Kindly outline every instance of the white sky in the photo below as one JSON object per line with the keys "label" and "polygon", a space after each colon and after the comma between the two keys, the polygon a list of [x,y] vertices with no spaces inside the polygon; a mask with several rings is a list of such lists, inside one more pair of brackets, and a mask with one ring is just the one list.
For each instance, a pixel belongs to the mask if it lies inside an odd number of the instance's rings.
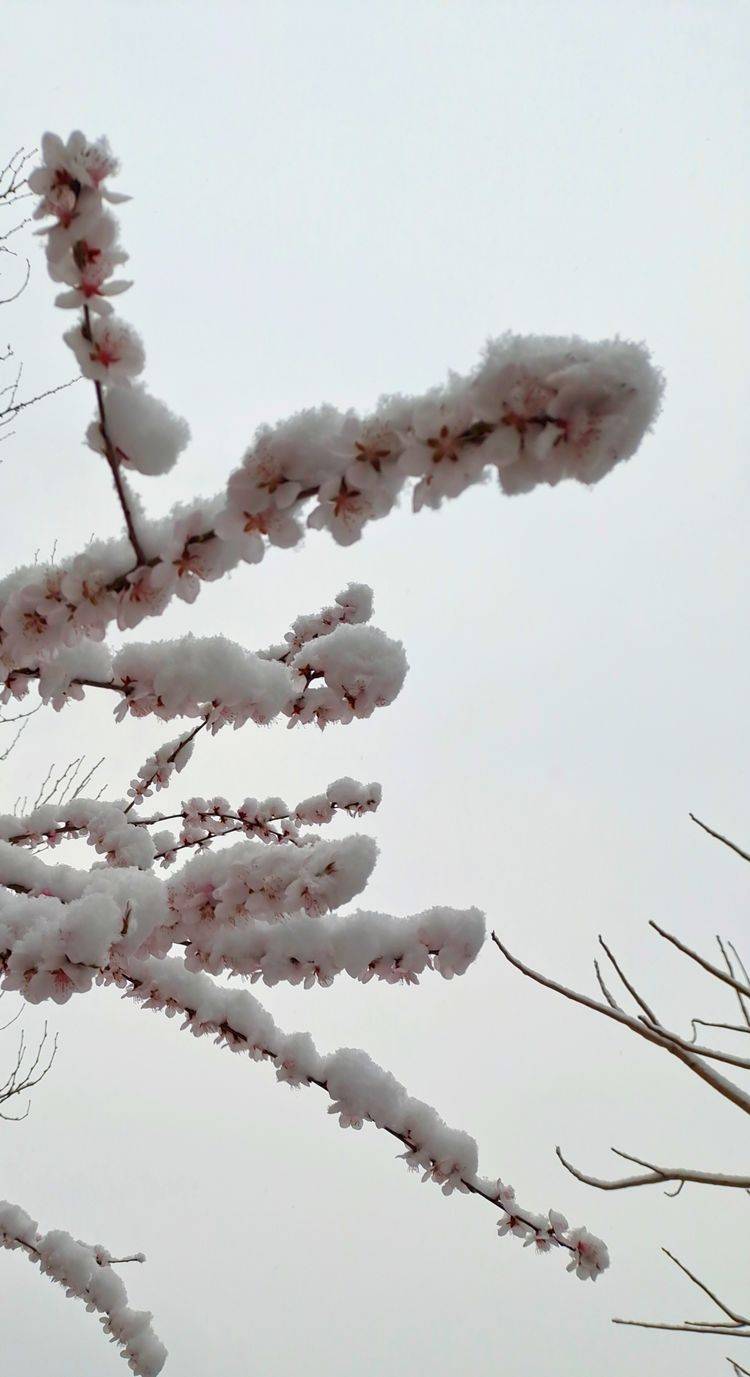
{"label": "white sky", "polygon": [[[319,401],[368,406],[385,390],[419,390],[473,363],[486,336],[506,330],[645,338],[669,380],[662,418],[636,458],[592,492],[570,487],[509,502],[488,486],[433,514],[396,513],[348,551],[321,536],[205,590],[195,608],[170,612],[163,633],[223,631],[253,648],[278,637],[298,612],[317,609],[352,578],[375,587],[377,624],[405,641],[412,668],[400,699],[368,722],[325,733],[247,729],[203,745],[176,792],[302,796],[344,773],[383,780],[384,807],[370,822],[382,852],[365,904],[407,913],[438,902],[480,905],[520,955],[589,989],[596,933],[603,930],[668,1018],[734,1017],[734,1010],[647,934],[651,916],[707,948],[717,930],[747,942],[747,871],[687,820],[691,808],[741,841],[750,839],[746,778],[748,673],[743,545],[747,527],[747,6],[739,3],[493,2],[97,3],[5,0],[2,147],[33,143],[45,128],[107,133],[123,161],[123,234],[136,284],[122,310],[145,335],[149,386],[190,419],[195,440],[175,476],[142,484],[152,511],[223,482],[259,423]],[[595,1194],[567,1177],[553,1155],[557,1141],[588,1170],[608,1172],[610,1143],[648,1157],[728,1170],[745,1168],[739,1116],[664,1058],[523,981],[488,948],[465,979],[407,990],[339,983],[331,992],[272,991],[263,996],[285,1027],[309,1027],[322,1048],[359,1044],[480,1143],[481,1169],[511,1181],[529,1208],[557,1207],[608,1239],[614,1265],[594,1289],[496,1233],[491,1211],[416,1185],[377,1131],[342,1135],[313,1092],[291,1096],[264,1067],[229,1057],[102,991],[51,1013],[62,1049],[24,1124],[2,1126],[0,1191],[42,1222],[150,1259],[125,1277],[134,1302],[153,1310],[175,1377],[430,1372],[434,1377],[657,1373],[685,1377],[723,1370],[727,1343],[611,1328],[608,1317],[697,1318],[712,1311],[658,1252],[663,1242],[741,1306],[747,1304],[746,1203],[688,1189],[674,1202],[659,1193]],[[29,412],[3,449],[4,567],[117,529],[106,473],[79,444],[93,402],[84,384]],[[14,1254],[0,1258],[1,1373],[77,1377],[125,1370],[92,1321]],[[164,733],[152,724],[113,728],[108,705],[92,702],[34,722],[3,770],[3,804],[39,781],[51,759],[106,755],[105,777],[116,794]],[[29,392],[69,375],[62,320],[38,255],[29,292],[3,314],[2,329],[25,362]]]}

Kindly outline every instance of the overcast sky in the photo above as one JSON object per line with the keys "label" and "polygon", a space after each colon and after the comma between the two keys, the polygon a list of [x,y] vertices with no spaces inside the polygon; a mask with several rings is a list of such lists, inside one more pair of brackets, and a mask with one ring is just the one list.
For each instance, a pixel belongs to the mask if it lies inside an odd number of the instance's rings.
{"label": "overcast sky", "polygon": [[[668,380],[662,417],[636,457],[592,491],[570,486],[509,501],[488,485],[435,513],[396,512],[348,551],[322,536],[238,572],[138,635],[224,632],[252,648],[277,639],[298,612],[316,610],[351,579],[374,586],[377,625],[405,641],[412,669],[394,706],[346,729],[225,733],[196,752],[175,793],[304,797],[343,773],[383,781],[383,808],[364,824],[382,849],[364,904],[406,914],[436,903],[480,906],[519,955],[590,990],[596,933],[605,932],[667,1018],[733,1018],[735,1009],[664,950],[645,925],[652,916],[707,949],[719,930],[749,950],[747,868],[689,823],[689,808],[748,844],[746,627],[748,270],[748,6],[731,0],[575,3],[571,0],[344,0],[151,3],[7,0],[3,8],[2,146],[32,145],[46,128],[106,133],[123,161],[121,225],[135,283],[122,308],[146,339],[148,385],[191,421],[193,444],[171,477],[140,483],[151,511],[222,483],[260,423],[321,401],[369,407],[384,390],[418,391],[474,363],[487,336],[507,330],[646,340]],[[697,1377],[726,1368],[722,1341],[612,1328],[610,1315],[679,1320],[712,1312],[658,1251],[664,1243],[739,1306],[747,1306],[747,1203],[707,1192],[598,1194],[567,1177],[553,1155],[558,1142],[589,1171],[608,1173],[610,1144],[657,1160],[746,1171],[746,1126],[677,1064],[523,980],[489,946],[462,981],[427,979],[418,990],[339,982],[332,991],[273,990],[262,995],[283,1027],[309,1027],[320,1046],[359,1045],[480,1142],[480,1170],[511,1182],[528,1208],[558,1207],[608,1240],[613,1268],[594,1287],[496,1233],[492,1211],[415,1183],[380,1133],[342,1134],[313,1093],[289,1094],[266,1068],[227,1055],[101,990],[50,1014],[61,1051],[24,1124],[2,1126],[0,1192],[49,1226],[149,1258],[125,1277],[134,1303],[152,1309],[175,1377],[431,1373],[435,1377],[598,1373]],[[119,524],[105,469],[80,444],[93,399],[85,383],[28,412],[2,447],[3,566],[74,549]],[[92,1320],[13,1253],[0,1257],[0,1371],[30,1377],[107,1377],[125,1369]],[[100,776],[116,795],[165,733],[154,722],[113,727],[108,705],[92,701],[36,718],[2,770],[3,807],[76,752],[107,759]],[[37,245],[29,291],[2,315],[2,331],[24,361],[29,393],[68,377],[72,365]]]}

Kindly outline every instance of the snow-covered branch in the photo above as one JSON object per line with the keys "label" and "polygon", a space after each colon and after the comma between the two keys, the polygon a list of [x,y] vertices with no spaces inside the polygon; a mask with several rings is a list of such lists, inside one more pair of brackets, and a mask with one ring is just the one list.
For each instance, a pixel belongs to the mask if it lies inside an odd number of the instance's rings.
{"label": "snow-covered branch", "polygon": [[71,699],[83,699],[86,686],[116,693],[115,719],[153,715],[167,721],[179,716],[204,718],[213,734],[228,723],[237,729],[249,719],[263,726],[281,714],[288,718],[288,725],[315,722],[318,726],[370,716],[376,707],[390,705],[402,687],[408,667],[403,645],[367,623],[372,613],[372,592],[363,585],[350,585],[337,597],[338,622],[326,616],[331,609],[305,619],[308,623],[326,618],[330,626],[302,638],[294,628],[283,645],[254,653],[221,636],[197,638],[190,634],[173,641],[130,643],[113,656],[105,645],[84,641],[41,660],[37,666],[24,665],[7,673],[0,701],[25,698],[31,683],[36,682],[41,700],[59,710]]}
{"label": "snow-covered branch", "polygon": [[100,1245],[90,1245],[76,1240],[64,1230],[52,1230],[40,1235],[36,1222],[19,1206],[0,1200],[0,1247],[21,1252],[40,1267],[42,1273],[63,1287],[67,1296],[81,1300],[88,1310],[97,1312],[104,1331],[120,1349],[132,1372],[140,1377],[157,1377],[166,1359],[166,1350],[151,1327],[151,1313],[131,1310],[123,1281],[111,1268],[115,1262],[144,1262],[142,1253],[129,1258],[115,1259]]}
{"label": "snow-covered branch", "polygon": [[375,1064],[364,1052],[349,1048],[321,1057],[307,1033],[283,1034],[263,1007],[248,992],[223,989],[207,976],[189,971],[175,959],[127,963],[100,974],[100,980],[110,980],[147,1008],[184,1017],[183,1027],[198,1037],[207,1035],[233,1052],[247,1052],[256,1061],[268,1060],[276,1066],[276,1079],[294,1088],[315,1085],[331,1099],[328,1113],[337,1115],[341,1127],[360,1129],[368,1121],[398,1140],[406,1150],[400,1155],[410,1169],[423,1172],[422,1180],[436,1182],[447,1196],[455,1190],[480,1198],[501,1212],[498,1234],[512,1233],[542,1253],[560,1247],[569,1253],[568,1269],[582,1279],[595,1279],[610,1264],[605,1244],[583,1227],[571,1229],[565,1217],[553,1210],[537,1216],[517,1205],[512,1187],[477,1175],[478,1146],[466,1132],[448,1128],[433,1108],[410,1096],[392,1075]]}
{"label": "snow-covered branch", "polygon": [[43,219],[48,265],[53,279],[66,285],[56,304],[82,311],[81,321],[64,335],[83,372],[97,387],[97,412],[88,433],[90,447],[104,455],[116,482],[129,538],[91,543],[86,551],[56,566],[18,570],[0,585],[0,624],[6,669],[37,665],[38,658],[86,636],[100,637],[112,621],[125,628],[162,612],[174,595],[193,601],[203,580],[219,578],[242,562],[257,563],[270,543],[285,548],[298,544],[306,527],[325,528],[343,545],[357,539],[368,521],[386,516],[414,480],[413,506],[436,506],[496,472],[504,492],[514,494],[570,478],[592,485],[635,451],[658,413],[663,382],[643,346],[620,341],[592,344],[579,339],[506,336],[491,343],[477,369],[419,397],[387,396],[368,417],[326,406],[261,429],[225,489],[212,498],[179,507],[159,522],[137,516],[121,469],[156,475],[171,468],[190,437],[188,427],[134,381],[144,368],[144,349],[134,329],[112,314],[111,298],[131,285],[115,276],[126,256],[119,243],[117,223],[108,206],[126,198],[108,189],[117,164],[105,142],[90,144],[76,131],[65,144],[52,134],[42,140],[43,165],[29,176],[29,186],[41,198],[34,215]]}

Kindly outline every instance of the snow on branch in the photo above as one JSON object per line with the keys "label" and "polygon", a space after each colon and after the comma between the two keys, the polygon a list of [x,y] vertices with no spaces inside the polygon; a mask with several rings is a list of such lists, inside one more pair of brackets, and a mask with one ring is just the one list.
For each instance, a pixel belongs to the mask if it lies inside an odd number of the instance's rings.
{"label": "snow on branch", "polygon": [[212,498],[181,506],[159,521],[145,519],[130,492],[123,468],[151,475],[168,471],[189,439],[189,428],[135,381],[144,367],[144,349],[134,329],[113,314],[111,299],[131,284],[115,276],[126,258],[111,205],[127,198],[108,189],[117,164],[104,140],[91,145],[78,130],[65,142],[48,133],[42,141],[43,164],[29,175],[29,187],[40,199],[34,214],[43,220],[49,274],[67,287],[56,299],[59,307],[82,310],[81,320],[64,334],[83,372],[95,385],[97,408],[87,439],[110,467],[128,538],[92,542],[84,552],[56,566],[20,569],[0,584],[1,653],[9,670],[86,636],[100,637],[112,621],[125,628],[162,612],[174,595],[193,601],[203,580],[218,579],[241,562],[258,563],[270,543],[285,549],[300,542],[305,527],[325,528],[343,545],[358,539],[366,523],[389,514],[404,489],[413,484],[413,506],[436,506],[496,472],[503,491],[512,495],[568,478],[592,485],[635,452],[658,412],[663,382],[643,346],[619,340],[589,343],[578,338],[504,336],[489,344],[477,369],[417,397],[389,396],[367,417],[325,406],[261,429],[225,489]]}
{"label": "snow on branch", "polygon": [[130,963],[100,973],[103,982],[111,981],[146,1008],[184,1017],[183,1026],[197,1037],[211,1035],[217,1043],[236,1053],[248,1052],[254,1060],[274,1063],[277,1080],[294,1088],[315,1085],[330,1097],[329,1113],[337,1116],[341,1127],[359,1129],[368,1121],[398,1140],[406,1150],[400,1155],[411,1170],[422,1172],[422,1180],[437,1183],[446,1196],[457,1190],[484,1200],[502,1213],[497,1229],[500,1236],[511,1233],[542,1254],[559,1247],[569,1254],[568,1269],[582,1279],[596,1279],[610,1263],[606,1245],[583,1227],[571,1228],[564,1216],[551,1209],[545,1216],[530,1212],[517,1205],[512,1187],[477,1175],[478,1153],[476,1142],[465,1132],[449,1128],[433,1108],[409,1095],[397,1080],[360,1050],[344,1048],[325,1057],[318,1053],[308,1033],[283,1034],[267,1011],[248,992],[221,988],[209,976],[188,971],[179,961],[169,958]]}
{"label": "snow on branch", "polygon": [[[331,782],[325,793],[302,800],[293,810],[278,796],[260,800],[248,796],[235,811],[221,795],[208,800],[197,796],[183,801],[179,813],[158,813],[146,818],[132,812],[135,803],[170,783],[172,768],[181,771],[200,727],[185,736],[164,744],[143,766],[129,788],[130,801],[127,806],[78,796],[56,804],[39,804],[28,814],[0,815],[0,841],[31,848],[42,846],[55,847],[66,839],[85,839],[113,865],[131,864],[146,870],[159,858],[164,866],[171,864],[180,849],[203,848],[218,839],[238,832],[266,843],[310,844],[312,838],[298,831],[301,824],[324,825],[343,812],[355,818],[377,810],[383,791],[378,783],[363,784],[348,777]],[[169,830],[151,834],[153,841],[127,829],[151,827],[180,820],[179,841]]]}
{"label": "snow on branch", "polygon": [[142,1254],[116,1260],[100,1245],[90,1245],[76,1240],[62,1229],[40,1234],[36,1222],[19,1206],[0,1200],[0,1247],[21,1251],[33,1262],[38,1264],[42,1273],[63,1287],[67,1296],[81,1300],[89,1311],[97,1311],[105,1334],[121,1348],[121,1354],[134,1374],[144,1377],[158,1377],[166,1359],[166,1350],[152,1329],[150,1313],[134,1311],[129,1307],[126,1289],[121,1279],[112,1269],[114,1262],[145,1262]]}
{"label": "snow on branch", "polygon": [[294,984],[329,986],[342,972],[365,983],[374,977],[392,984],[418,984],[421,973],[434,969],[446,978],[463,974],[476,957],[484,941],[484,916],[477,910],[434,909],[406,918],[360,911],[340,916],[327,916],[314,923],[298,916],[275,924],[258,923],[242,929],[228,924],[211,934],[200,932],[189,944],[186,959],[187,968],[246,975],[269,986],[285,981]]}
{"label": "snow on branch", "polygon": [[25,698],[31,683],[36,682],[41,700],[59,710],[71,699],[83,699],[86,686],[116,693],[115,717],[154,715],[165,721],[179,716],[202,717],[212,734],[228,723],[237,729],[249,719],[264,726],[282,713],[291,725],[314,722],[319,726],[370,716],[375,709],[390,704],[401,690],[408,667],[403,645],[367,623],[372,611],[372,590],[360,585],[350,585],[337,599],[338,620],[328,615],[331,609],[306,619],[304,634],[297,625],[285,643],[254,654],[222,636],[197,638],[189,634],[173,641],[130,643],[113,656],[105,645],[85,641],[44,658],[38,654],[38,664],[11,669],[0,692],[0,702]]}
{"label": "snow on branch", "polygon": [[[372,978],[414,984],[424,971],[434,969],[446,978],[465,973],[484,943],[484,918],[477,910],[434,908],[406,919],[370,912],[331,916],[365,887],[375,861],[376,849],[372,839],[359,835],[328,842],[313,837],[298,847],[271,847],[257,840],[243,841],[226,850],[194,857],[167,883],[116,859],[117,835],[92,821],[89,827],[108,866],[88,872],[46,865],[34,856],[20,855],[12,843],[0,843],[0,935],[0,978],[6,989],[18,989],[33,1003],[50,998],[63,1003],[74,993],[88,990],[101,969],[133,956],[165,955],[175,946],[184,947],[187,967],[248,975],[265,983],[328,984],[341,972],[365,982]],[[154,852],[149,833],[121,818],[120,826]],[[119,849],[133,860],[127,837]],[[118,810],[107,804],[103,822]]]}

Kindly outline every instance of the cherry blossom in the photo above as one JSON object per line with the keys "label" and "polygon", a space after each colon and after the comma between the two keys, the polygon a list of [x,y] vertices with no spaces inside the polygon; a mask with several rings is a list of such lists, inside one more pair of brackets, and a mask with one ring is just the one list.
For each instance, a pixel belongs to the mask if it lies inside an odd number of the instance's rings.
{"label": "cherry blossom", "polygon": [[[485,922],[478,909],[434,905],[407,916],[348,907],[365,890],[377,860],[377,843],[367,831],[381,803],[381,785],[344,776],[295,803],[259,794],[252,777],[240,802],[216,792],[165,801],[192,754],[220,730],[285,721],[290,726],[352,724],[395,702],[409,669],[403,644],[373,624],[370,588],[352,582],[324,608],[297,616],[275,644],[253,651],[221,635],[138,641],[132,629],[163,614],[175,598],[192,605],[203,585],[262,559],[270,546],[289,550],[318,528],[348,547],[409,493],[413,508],[437,508],[473,485],[491,482],[509,496],[566,480],[592,485],[634,455],[658,414],[664,384],[642,344],[507,334],[489,343],[476,367],[419,396],[385,396],[365,415],[324,405],[260,427],[218,492],[182,502],[162,517],[150,517],[130,483],[167,474],[189,442],[189,427],[138,380],[145,363],[144,345],[133,327],[113,313],[111,300],[130,285],[117,275],[127,259],[112,206],[126,199],[110,187],[118,165],[107,143],[74,131],[67,140],[45,134],[40,166],[28,177],[58,306],[80,317],[63,335],[92,391],[95,410],[85,436],[93,461],[104,465],[112,480],[123,528],[60,560],[16,569],[0,581],[0,702],[37,693],[41,704],[73,714],[90,692],[108,696],[116,718],[188,719],[180,732],[156,747],[112,798],[65,797],[0,817],[0,985],[32,1004],[69,1002],[101,984],[160,1014],[181,1017],[186,1031],[273,1067],[279,1083],[324,1094],[342,1128],[373,1126],[397,1142],[403,1161],[444,1194],[474,1194],[501,1216],[497,1228],[540,1253],[561,1250],[579,1279],[596,1279],[610,1261],[604,1243],[554,1210],[540,1215],[519,1206],[510,1185],[480,1175],[478,1146],[357,1048],[321,1053],[306,1032],[285,1033],[241,981],[325,989],[340,978],[414,988],[424,979],[467,977],[484,948]],[[100,1316],[134,1372],[156,1377],[166,1356],[146,1317],[131,1311],[108,1252],[57,1233],[43,1235],[18,1206],[0,1205],[0,1244],[21,1250]],[[358,819],[361,832],[339,835],[347,819]],[[122,634],[116,648],[106,642],[114,627]]]}

